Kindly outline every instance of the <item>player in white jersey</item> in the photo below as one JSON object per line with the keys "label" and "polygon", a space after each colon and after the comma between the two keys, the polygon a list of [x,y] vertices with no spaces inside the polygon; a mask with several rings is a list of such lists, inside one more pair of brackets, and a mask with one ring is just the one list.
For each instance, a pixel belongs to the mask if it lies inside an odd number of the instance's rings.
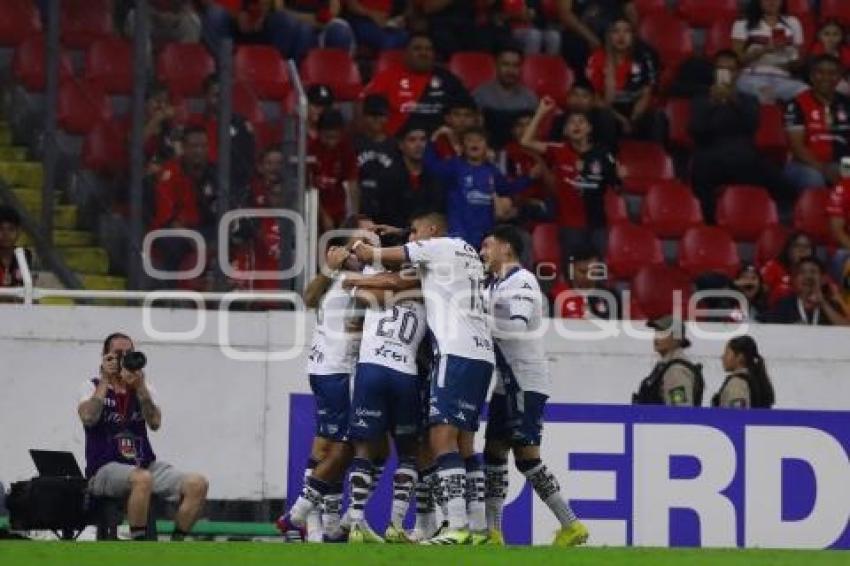
{"label": "player in white jersey", "polygon": [[584,543],[588,536],[587,530],[577,518],[562,494],[557,480],[540,458],[544,407],[548,396],[549,371],[541,331],[544,309],[544,298],[535,275],[523,268],[519,260],[523,250],[523,239],[515,227],[505,225],[496,227],[483,241],[481,255],[491,279],[489,283],[489,298],[498,380],[490,403],[486,433],[485,454],[487,519],[491,543],[502,544],[501,518],[508,487],[508,454],[513,451],[516,466],[532,485],[533,489],[552,511],[561,524],[553,544],[560,546],[573,546]]}
{"label": "player in white jersey", "polygon": [[[417,369],[417,353],[427,330],[425,310],[418,290],[393,296],[387,292],[354,289],[353,294],[366,308],[359,358],[354,380],[349,432],[354,445],[355,455],[349,475],[351,501],[348,512],[352,522],[348,542],[383,542],[367,525],[364,514],[366,502],[377,481],[375,457],[380,454],[387,434],[391,434],[395,441],[399,462],[393,477],[393,502],[391,523],[387,530],[387,542],[409,542],[403,528],[403,523],[418,475],[416,469],[416,456],[421,420],[421,384]],[[363,275],[370,275],[374,270],[367,266]]]}
{"label": "player in white jersey", "polygon": [[446,220],[442,214],[428,213],[413,218],[410,242],[403,246],[388,248],[376,248],[363,244],[355,245],[352,250],[363,263],[379,262],[389,267],[410,263],[417,267],[424,297],[428,324],[435,340],[437,353],[432,374],[429,414],[429,444],[437,463],[441,497],[446,503],[449,524],[448,531],[425,542],[436,544],[463,544],[484,540],[486,529],[484,514],[484,475],[481,461],[474,453],[473,441],[493,371],[493,349],[483,297],[484,271],[477,250],[461,239],[446,237]]}

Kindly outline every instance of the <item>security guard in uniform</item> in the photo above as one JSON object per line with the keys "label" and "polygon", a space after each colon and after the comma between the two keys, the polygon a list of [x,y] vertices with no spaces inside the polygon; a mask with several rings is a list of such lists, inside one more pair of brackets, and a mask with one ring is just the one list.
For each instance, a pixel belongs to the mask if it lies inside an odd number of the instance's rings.
{"label": "security guard in uniform", "polygon": [[685,336],[685,326],[681,320],[668,316],[662,318],[646,323],[649,327],[655,329],[654,348],[661,358],[648,377],[641,382],[638,392],[633,395],[633,404],[649,404],[675,406],[701,406],[704,384],[701,365],[692,363],[683,351],[690,346],[690,342]]}

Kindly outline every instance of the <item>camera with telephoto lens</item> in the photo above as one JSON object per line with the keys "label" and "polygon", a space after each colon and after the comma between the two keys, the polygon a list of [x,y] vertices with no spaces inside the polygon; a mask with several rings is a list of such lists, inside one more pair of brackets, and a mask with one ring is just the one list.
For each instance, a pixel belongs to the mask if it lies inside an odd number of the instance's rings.
{"label": "camera with telephoto lens", "polygon": [[121,368],[130,371],[137,371],[143,369],[146,365],[147,359],[144,353],[140,351],[129,351],[120,356],[118,361]]}

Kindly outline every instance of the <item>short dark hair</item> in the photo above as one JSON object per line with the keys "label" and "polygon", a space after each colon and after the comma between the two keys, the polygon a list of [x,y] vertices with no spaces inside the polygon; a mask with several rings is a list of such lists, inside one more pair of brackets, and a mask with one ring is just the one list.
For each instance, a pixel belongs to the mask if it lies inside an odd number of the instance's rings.
{"label": "short dark hair", "polygon": [[323,111],[320,116],[318,121],[317,128],[319,130],[342,130],[345,126],[345,119],[340,111],[332,108],[330,108]]}
{"label": "short dark hair", "polygon": [[515,114],[511,123],[511,127],[516,127],[519,121],[523,119],[528,119],[533,118],[535,112],[528,110],[521,110]]}
{"label": "short dark hair", "polygon": [[259,161],[261,161],[267,156],[272,153],[278,153],[285,154],[282,146],[278,144],[274,144],[269,146],[262,150],[259,156]]}
{"label": "short dark hair", "polygon": [[411,223],[418,220],[426,220],[441,227],[444,232],[448,229],[448,221],[446,215],[443,213],[438,211],[425,209],[415,212],[411,217]]}
{"label": "short dark hair", "polygon": [[721,49],[714,54],[713,61],[716,63],[719,59],[724,58],[734,59],[740,66],[740,58],[734,50],[730,49]]}
{"label": "short dark hair", "polygon": [[465,140],[468,136],[473,135],[477,135],[482,137],[486,140],[488,140],[488,135],[486,131],[483,127],[478,126],[474,126],[462,132],[461,137],[461,141]]}
{"label": "short dark hair", "polygon": [[498,47],[495,54],[497,58],[506,53],[512,53],[518,55],[522,60],[525,55],[523,51],[516,43],[512,42],[508,42]]}
{"label": "short dark hair", "polygon": [[817,67],[823,64],[830,64],[842,69],[842,64],[839,58],[833,55],[824,53],[816,56],[812,58],[809,64],[809,72],[813,71]]}
{"label": "short dark hair", "polygon": [[516,258],[520,258],[525,248],[525,245],[520,231],[517,227],[507,224],[502,224],[495,226],[488,235],[510,246],[511,250]]}
{"label": "short dark hair", "polygon": [[793,268],[793,273],[795,276],[801,272],[802,268],[806,265],[813,265],[818,268],[819,272],[822,274],[826,271],[823,263],[815,256],[807,256],[802,258],[801,258]]}
{"label": "short dark hair", "polygon": [[182,136],[183,140],[187,140],[191,135],[198,134],[203,134],[204,136],[208,136],[208,133],[205,127],[199,124],[191,124],[186,126],[183,132]]}
{"label": "short dark hair", "polygon": [[21,217],[17,210],[7,205],[0,205],[0,223],[9,223],[19,228],[21,225]]}
{"label": "short dark hair", "polygon": [[451,98],[447,103],[444,109],[444,113],[448,113],[456,109],[473,110],[471,111],[477,112],[479,108],[475,100],[467,94],[463,94]]}
{"label": "short dark hair", "polygon": [[102,355],[107,354],[110,350],[112,342],[116,339],[122,338],[130,341],[132,346],[134,347],[133,341],[127,334],[120,332],[114,332],[106,337],[103,343],[102,351]]}
{"label": "short dark hair", "polygon": [[601,255],[592,243],[587,242],[578,245],[569,252],[570,257],[573,262],[587,261],[597,259],[601,259]]}
{"label": "short dark hair", "polygon": [[405,44],[405,48],[409,47],[416,39],[425,39],[429,41],[433,47],[434,43],[433,39],[431,35],[425,32],[419,31],[420,32],[415,32],[409,35],[407,42]]}

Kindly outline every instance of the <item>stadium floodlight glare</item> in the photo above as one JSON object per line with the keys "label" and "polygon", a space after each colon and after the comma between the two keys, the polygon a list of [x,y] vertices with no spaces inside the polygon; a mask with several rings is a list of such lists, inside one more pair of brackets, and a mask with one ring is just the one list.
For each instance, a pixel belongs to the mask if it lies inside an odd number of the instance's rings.
{"label": "stadium floodlight glare", "polygon": [[[198,231],[180,228],[153,230],[145,235],[142,245],[142,261],[145,274],[153,279],[170,281],[189,280],[199,277],[204,271],[206,267],[206,241]],[[196,264],[190,269],[178,271],[166,271],[160,270],[153,266],[151,252],[154,242],[161,238],[182,238],[194,242],[197,252]]]}
{"label": "stadium floodlight glare", "polygon": [[[142,310],[142,323],[144,332],[153,340],[162,342],[193,341],[198,339],[203,333],[206,327],[207,313],[205,307],[203,295],[195,291],[162,290],[164,291],[151,291],[145,295]],[[152,318],[153,304],[158,300],[183,300],[195,302],[197,317],[195,326],[191,329],[186,331],[159,331],[153,326]]]}
{"label": "stadium floodlight glare", "polygon": [[[292,210],[282,209],[249,208],[232,210],[223,214],[218,229],[218,252],[219,264],[224,275],[230,278],[237,279],[272,280],[279,281],[293,278],[302,272],[306,264],[306,252],[305,244],[307,237],[306,227],[302,217]],[[242,271],[234,269],[230,264],[229,245],[229,236],[230,226],[236,219],[247,218],[266,219],[271,218],[291,221],[293,229],[295,256],[292,267],[281,270],[254,270]],[[289,243],[281,241],[281,245]]]}

